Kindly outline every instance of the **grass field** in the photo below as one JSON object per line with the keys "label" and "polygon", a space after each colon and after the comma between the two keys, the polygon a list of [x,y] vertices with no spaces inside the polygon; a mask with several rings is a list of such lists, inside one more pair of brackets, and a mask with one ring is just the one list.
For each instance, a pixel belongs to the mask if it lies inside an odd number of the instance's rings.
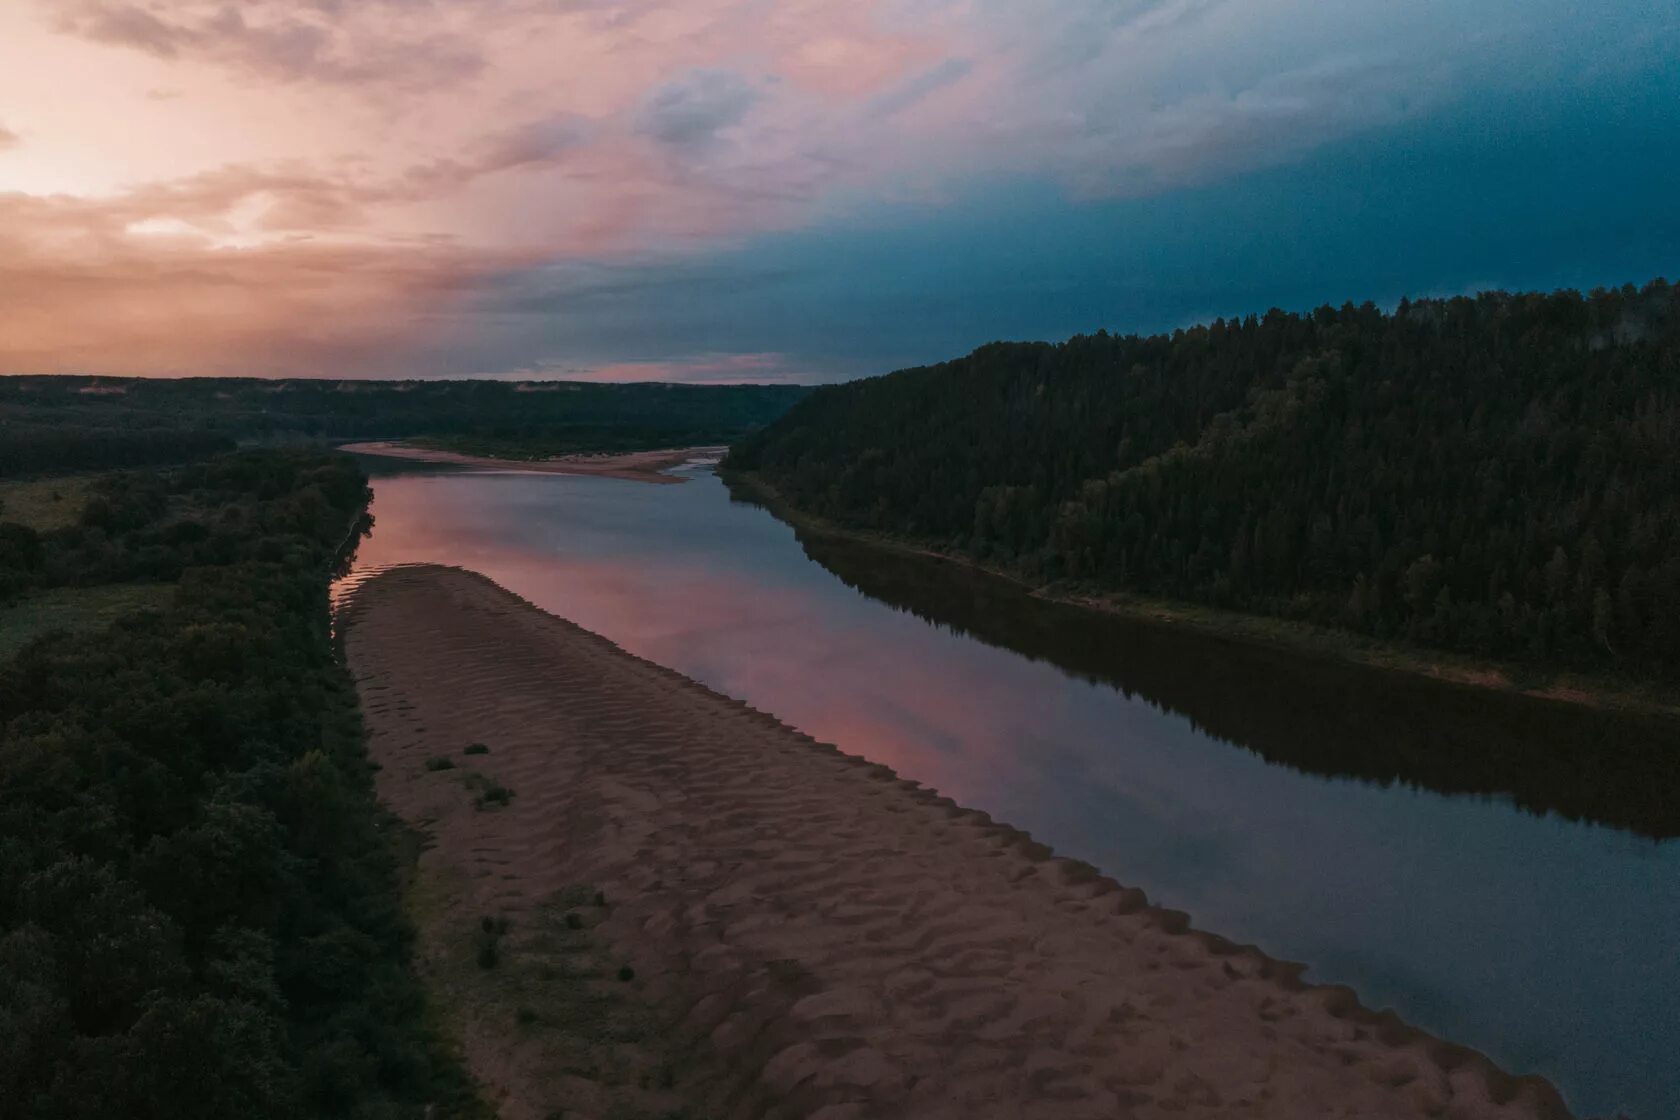
{"label": "grass field", "polygon": [[0,520],[21,523],[42,533],[77,523],[95,475],[75,475],[16,481],[0,481]]}
{"label": "grass field", "polygon": [[53,629],[84,631],[103,629],[124,615],[146,609],[160,609],[168,605],[175,589],[173,584],[151,583],[127,583],[84,588],[60,588],[34,595],[0,609],[0,661],[12,657],[34,637]]}

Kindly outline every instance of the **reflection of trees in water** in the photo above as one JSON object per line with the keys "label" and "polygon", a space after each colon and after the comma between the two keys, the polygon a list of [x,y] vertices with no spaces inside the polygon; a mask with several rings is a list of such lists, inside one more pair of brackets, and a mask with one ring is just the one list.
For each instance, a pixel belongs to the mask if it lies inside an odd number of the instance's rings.
{"label": "reflection of trees in water", "polygon": [[1198,729],[1277,763],[1315,774],[1386,784],[1398,782],[1442,793],[1508,796],[1526,810],[1597,822],[1660,838],[1680,835],[1680,768],[1674,764],[1677,732],[1673,723],[1438,682],[1373,668],[1291,654],[1034,599],[1006,581],[957,565],[800,530],[805,553],[854,589],[923,620],[1058,668],[1189,718]]}

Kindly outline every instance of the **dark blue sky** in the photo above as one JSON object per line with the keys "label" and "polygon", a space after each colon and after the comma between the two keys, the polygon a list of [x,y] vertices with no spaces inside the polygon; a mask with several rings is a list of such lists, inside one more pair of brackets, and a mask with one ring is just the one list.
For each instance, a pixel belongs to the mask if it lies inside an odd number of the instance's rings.
{"label": "dark blue sky", "polygon": [[[1020,176],[969,184],[936,204],[858,205],[833,220],[679,260],[594,266],[585,276],[569,266],[507,279],[501,298],[517,291],[543,345],[574,355],[559,367],[581,370],[622,357],[719,378],[761,371],[827,381],[953,357],[994,339],[1059,338],[1094,330],[1150,332],[1269,309],[1462,293],[1485,289],[1586,288],[1680,276],[1680,50],[1544,85],[1462,96],[1425,115],[1328,143],[1278,165],[1121,199],[1081,200],[1055,179]],[[738,353],[764,357],[739,367],[725,359]]]}

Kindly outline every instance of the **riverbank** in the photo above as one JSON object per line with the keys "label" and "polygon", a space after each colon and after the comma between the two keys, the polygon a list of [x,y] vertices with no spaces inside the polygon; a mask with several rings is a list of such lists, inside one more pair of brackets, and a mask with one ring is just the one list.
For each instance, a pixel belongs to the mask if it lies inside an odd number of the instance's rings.
{"label": "riverbank", "polygon": [[694,447],[605,454],[582,454],[543,459],[503,459],[412,445],[403,441],[373,441],[341,445],[339,451],[413,461],[543,473],[586,475],[665,485],[685,483],[686,478],[665,473],[696,458],[721,454],[726,447]]}
{"label": "riverbank", "polygon": [[474,1070],[509,1117],[687,1109],[693,1115],[1053,1117],[1386,1115],[1565,1116],[1545,1081],[1507,1077],[1480,1056],[1363,1009],[1348,989],[1303,986],[1298,968],[1190,929],[1188,916],[1148,906],[1142,895],[887,770],[816,743],[770,718],[539,610],[480,576],[455,569],[415,565],[373,575],[351,589],[343,615],[346,654],[359,683],[381,797],[428,837],[414,895],[423,965]]}
{"label": "riverbank", "polygon": [[1457,685],[1665,719],[1680,719],[1680,706],[1673,689],[1622,679],[1610,679],[1569,672],[1555,672],[1385,642],[1363,635],[1302,622],[1142,596],[1037,584],[1006,568],[889,535],[845,528],[792,507],[771,485],[756,475],[738,471],[719,471],[735,496],[758,503],[795,529],[966,567],[1013,583],[1034,597],[1137,621],[1167,626],[1307,657],[1327,658]]}

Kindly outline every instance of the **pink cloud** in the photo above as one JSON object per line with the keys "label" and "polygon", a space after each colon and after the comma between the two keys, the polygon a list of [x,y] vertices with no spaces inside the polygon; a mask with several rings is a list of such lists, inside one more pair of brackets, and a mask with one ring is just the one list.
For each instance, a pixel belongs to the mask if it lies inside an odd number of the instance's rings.
{"label": "pink cloud", "polygon": [[[1440,26],[1406,15],[1406,7],[1334,6],[1295,16],[1267,0],[1053,0],[1011,5],[955,0],[474,0],[43,0],[0,8],[0,38],[9,44],[0,97],[29,143],[0,128],[7,194],[0,193],[0,298],[8,301],[0,370],[87,368],[115,372],[396,367],[444,333],[513,329],[482,292],[499,272],[547,263],[686,258],[890,199],[936,205],[961,183],[1025,176],[1056,178],[1075,196],[1133,195],[1230,174],[1412,115],[1448,95],[1477,53],[1443,6]],[[595,377],[804,378],[810,374],[752,354],[598,366]]]}
{"label": "pink cloud", "polygon": [[[165,59],[207,62],[266,78],[290,81],[417,86],[472,77],[485,65],[470,39],[443,33],[391,34],[389,23],[375,30],[348,18],[339,6],[271,0],[248,0],[239,6],[195,0],[55,0],[54,17],[60,31],[98,43],[124,47]],[[388,10],[394,6],[377,0],[359,0],[364,7]]]}

